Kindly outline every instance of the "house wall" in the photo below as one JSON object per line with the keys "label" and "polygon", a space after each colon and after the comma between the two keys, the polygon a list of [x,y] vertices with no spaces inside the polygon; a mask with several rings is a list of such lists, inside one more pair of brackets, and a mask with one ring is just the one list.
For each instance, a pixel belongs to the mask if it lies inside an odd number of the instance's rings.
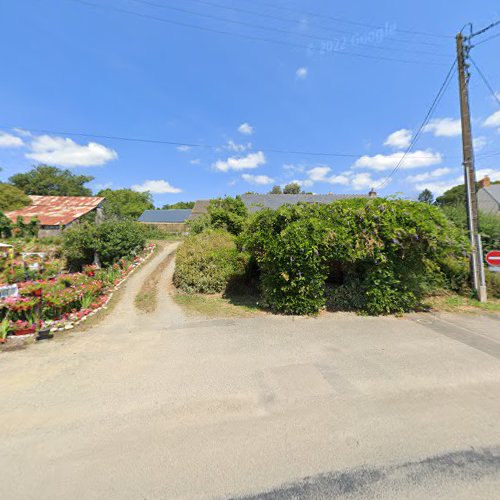
{"label": "house wall", "polygon": [[188,227],[186,223],[144,223],[142,222],[140,223],[148,226],[155,227],[160,230],[167,232],[178,233],[183,233],[188,231]]}
{"label": "house wall", "polygon": [[41,226],[38,232],[38,237],[40,238],[58,236],[60,235],[62,231],[60,227],[58,226]]}

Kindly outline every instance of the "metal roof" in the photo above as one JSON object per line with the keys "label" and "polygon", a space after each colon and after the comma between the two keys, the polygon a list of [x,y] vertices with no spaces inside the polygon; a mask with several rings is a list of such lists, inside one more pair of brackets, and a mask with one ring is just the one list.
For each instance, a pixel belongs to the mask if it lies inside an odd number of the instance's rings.
{"label": "metal roof", "polygon": [[148,223],[181,223],[185,222],[192,213],[192,209],[170,209],[168,210],[147,210],[138,218],[139,222]]}
{"label": "metal roof", "polygon": [[294,205],[298,203],[315,203],[326,204],[343,199],[362,198],[367,198],[367,195],[360,195],[332,194],[322,195],[300,194],[244,194],[240,197],[250,212],[256,212],[264,208],[277,209],[286,204]]}
{"label": "metal roof", "polygon": [[31,195],[30,197],[32,204],[20,209],[5,213],[15,223],[18,217],[22,217],[26,223],[36,216],[42,226],[51,225],[53,226],[60,225],[64,226],[70,223],[97,208],[106,198],[100,197],[57,196],[45,196]]}

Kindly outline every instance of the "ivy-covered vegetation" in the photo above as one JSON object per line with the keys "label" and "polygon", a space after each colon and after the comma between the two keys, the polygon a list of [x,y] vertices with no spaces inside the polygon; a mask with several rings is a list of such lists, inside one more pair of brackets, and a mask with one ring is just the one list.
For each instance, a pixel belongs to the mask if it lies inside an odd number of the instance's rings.
{"label": "ivy-covered vegetation", "polygon": [[[226,213],[224,222],[211,214],[199,223],[197,240],[189,239],[180,250],[176,285],[189,292],[221,291],[226,280],[218,280],[216,288],[210,285],[210,275],[200,263],[204,263],[210,250],[206,250],[211,233],[206,231],[215,226],[225,228],[236,234],[237,245],[242,255],[248,254],[246,276],[252,275],[259,281],[262,302],[273,311],[286,314],[314,314],[326,307],[332,310],[352,310],[374,315],[405,312],[418,308],[427,294],[444,289],[461,292],[467,290],[468,270],[468,243],[464,231],[458,227],[438,208],[425,203],[397,200],[359,198],[339,201],[328,205],[308,204],[281,207],[277,210],[262,210],[251,216],[238,213],[238,225],[233,225],[234,213]],[[203,287],[182,286],[179,277],[191,274],[204,275]],[[232,246],[231,261],[236,262],[236,252]],[[227,205],[232,210],[235,204],[232,199]],[[238,269],[239,276],[245,274]]]}
{"label": "ivy-covered vegetation", "polygon": [[467,274],[467,241],[462,231],[458,229],[436,208],[426,204],[400,200],[374,200],[355,199],[339,201],[328,205],[303,205],[283,207],[277,211],[263,210],[251,221],[243,237],[244,242],[259,264],[263,298],[273,311],[290,314],[310,314],[318,311],[325,305],[328,295],[330,305],[336,308],[359,310],[371,314],[384,314],[408,311],[417,308],[425,294],[439,288],[461,289],[465,285]]}

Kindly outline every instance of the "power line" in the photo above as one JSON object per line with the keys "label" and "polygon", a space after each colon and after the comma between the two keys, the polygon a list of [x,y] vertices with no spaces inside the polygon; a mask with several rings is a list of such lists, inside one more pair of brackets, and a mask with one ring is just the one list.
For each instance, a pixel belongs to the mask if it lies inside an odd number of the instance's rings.
{"label": "power line", "polygon": [[478,31],[471,34],[468,38],[472,39],[473,38],[482,34],[494,28],[495,27],[500,25],[500,20],[497,20],[484,28]]}
{"label": "power line", "polygon": [[[0,125],[0,130],[9,131],[13,129],[19,129],[40,134],[47,134],[61,136],[84,137],[94,139],[100,139],[139,143],[187,147],[194,148],[207,149],[219,151],[222,146],[185,141],[176,141],[161,139],[144,138],[123,136],[106,134],[98,134],[90,132],[79,132],[63,131],[43,128],[17,127],[4,125]],[[263,152],[268,153],[287,154],[309,156],[322,157],[357,158],[365,155],[367,152],[357,153],[323,152],[319,151],[311,151],[291,150],[276,148],[254,148]],[[421,159],[427,159],[427,156],[415,157]],[[454,157],[448,157],[450,160]]]}
{"label": "power line", "polygon": [[[239,12],[265,18],[277,20],[281,22],[286,22],[296,24],[303,27],[303,23],[299,20],[286,18],[274,15],[268,13],[258,12],[252,10],[244,9],[237,7],[225,5],[205,0],[190,0],[202,5],[205,5],[235,12]],[[352,32],[337,28],[329,27],[315,23],[309,23],[310,25],[330,32],[335,34],[340,33],[351,35],[356,35]],[[395,41],[400,43],[430,45],[431,46],[438,47],[443,46],[432,42],[400,39],[391,39],[391,41]],[[364,28],[369,27],[373,29],[382,30],[386,28],[382,26],[362,25]],[[345,20],[342,22],[350,22]]]}
{"label": "power line", "polygon": [[[324,41],[324,37],[307,33],[299,33],[274,27],[261,25],[217,16],[210,14],[198,12],[180,7],[177,7],[147,0],[132,0],[132,1],[140,4],[179,12],[224,22],[258,29],[278,33],[311,39],[315,40]],[[374,45],[363,45],[362,48],[368,48],[373,50],[398,51],[406,51],[417,54],[448,57],[446,54],[424,51],[416,49],[393,48],[381,47]],[[216,5],[210,2],[206,2],[212,5]]]}
{"label": "power line", "polygon": [[[83,0],[69,0],[71,1],[85,5],[113,11],[146,19],[203,31],[241,38],[250,40],[276,44],[307,50],[308,46],[286,41],[226,31],[198,25],[176,21],[169,19],[141,13],[108,5],[103,5],[90,2]],[[410,60],[391,57],[370,55],[348,51],[332,50],[331,53],[336,54],[367,59],[406,63],[413,64],[419,64],[440,66],[443,64],[435,62],[418,60]]]}
{"label": "power line", "polygon": [[475,67],[484,83],[489,90],[491,94],[498,104],[500,107],[500,99],[499,97],[493,88],[484,74],[476,63],[473,59],[473,58],[469,56],[469,58],[473,65]]}
{"label": "power line", "polygon": [[[375,29],[380,29],[380,26],[340,18],[324,14],[309,11],[305,11],[287,6],[278,6],[270,5],[266,2],[266,6],[277,9],[301,14],[324,19],[328,19],[333,21]],[[435,37],[440,38],[453,38],[453,36],[449,35],[438,34],[426,32],[409,30],[397,29],[400,32],[414,35]],[[255,0],[251,1],[255,3]]]}
{"label": "power line", "polygon": [[498,33],[496,34],[491,36],[487,38],[480,41],[473,46],[478,46],[488,42],[499,37],[500,37],[500,33]]}
{"label": "power line", "polygon": [[402,165],[407,157],[410,153],[417,142],[421,134],[431,118],[441,99],[448,87],[457,65],[457,60],[455,59],[444,80],[426,115],[417,132],[413,138],[410,144],[397,164],[390,173],[375,189],[384,189],[389,183],[394,175]]}

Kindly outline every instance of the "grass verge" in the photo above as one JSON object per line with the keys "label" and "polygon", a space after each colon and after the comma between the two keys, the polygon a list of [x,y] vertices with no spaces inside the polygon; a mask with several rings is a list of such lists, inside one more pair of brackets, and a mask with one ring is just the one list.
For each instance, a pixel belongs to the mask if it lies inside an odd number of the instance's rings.
{"label": "grass verge", "polygon": [[250,317],[262,313],[255,296],[238,296],[227,298],[217,295],[187,294],[177,293],[172,296],[175,302],[185,310],[188,314],[198,316],[203,316],[211,318],[236,317]]}
{"label": "grass verge", "polygon": [[489,298],[487,303],[482,303],[475,299],[453,294],[449,295],[442,295],[430,297],[426,300],[426,304],[431,310],[438,311],[442,311],[462,313],[476,313],[487,312],[500,313],[500,299]]}

